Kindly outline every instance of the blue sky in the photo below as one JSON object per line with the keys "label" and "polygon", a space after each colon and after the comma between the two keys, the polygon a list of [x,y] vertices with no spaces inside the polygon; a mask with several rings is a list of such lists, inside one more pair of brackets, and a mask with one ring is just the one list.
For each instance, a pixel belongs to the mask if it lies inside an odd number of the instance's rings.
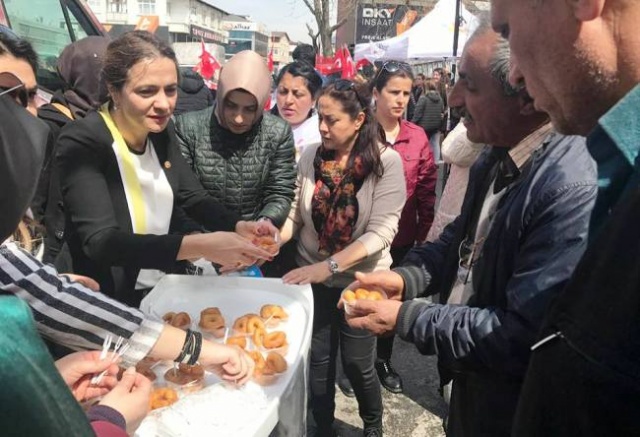
{"label": "blue sky", "polygon": [[311,23],[315,30],[315,22],[313,17],[301,0],[205,0],[209,3],[227,12],[242,15],[249,15],[256,21],[261,22],[267,26],[270,31],[282,31],[287,32],[290,38],[295,41],[310,42],[305,23]]}

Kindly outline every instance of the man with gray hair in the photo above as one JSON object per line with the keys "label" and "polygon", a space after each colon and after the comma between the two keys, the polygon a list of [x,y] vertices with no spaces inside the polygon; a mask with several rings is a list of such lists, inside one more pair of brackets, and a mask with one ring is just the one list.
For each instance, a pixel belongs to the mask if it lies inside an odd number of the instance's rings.
{"label": "man with gray hair", "polygon": [[[383,290],[394,299],[374,302],[358,301],[351,306],[348,320],[351,327],[364,328],[380,335],[396,330],[400,337],[415,344],[422,354],[438,354],[442,385],[453,379],[449,418],[446,428],[448,436],[508,436],[527,363],[545,310],[549,302],[564,286],[587,244],[589,219],[597,192],[595,165],[586,150],[583,137],[560,136],[552,130],[548,116],[534,109],[525,89],[508,85],[509,55],[508,43],[494,32],[485,20],[467,43],[459,67],[459,78],[449,97],[450,104],[461,109],[470,141],[490,145],[471,170],[470,180],[460,216],[444,230],[436,241],[414,248],[399,267],[391,271],[357,274],[358,281],[351,286]],[[414,298],[441,292],[443,304],[432,304]]]}

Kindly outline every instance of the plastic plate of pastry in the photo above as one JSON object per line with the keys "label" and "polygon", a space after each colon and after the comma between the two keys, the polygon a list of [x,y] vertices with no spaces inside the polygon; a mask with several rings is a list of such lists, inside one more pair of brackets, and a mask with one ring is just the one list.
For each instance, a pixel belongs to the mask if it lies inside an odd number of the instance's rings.
{"label": "plastic plate of pastry", "polygon": [[347,288],[342,291],[340,300],[341,299],[343,303],[345,312],[348,315],[352,315],[352,311],[354,303],[358,300],[363,300],[376,301],[383,300],[387,299],[387,295],[384,291],[374,290],[369,290],[365,288],[358,288],[354,290]]}
{"label": "plastic plate of pastry", "polygon": [[152,411],[136,432],[135,436],[206,436],[215,435],[268,436],[281,418],[279,412],[286,408],[288,421],[304,423],[300,396],[304,397],[304,367],[310,343],[313,314],[313,301],[310,286],[287,286],[279,279],[231,277],[166,275],[141,303],[141,310],[150,317],[176,327],[200,331],[207,340],[235,345],[244,349],[255,362],[255,370],[250,382],[239,388],[221,380],[202,366],[190,366],[146,360],[138,364],[138,370],[155,378],[150,404]]}

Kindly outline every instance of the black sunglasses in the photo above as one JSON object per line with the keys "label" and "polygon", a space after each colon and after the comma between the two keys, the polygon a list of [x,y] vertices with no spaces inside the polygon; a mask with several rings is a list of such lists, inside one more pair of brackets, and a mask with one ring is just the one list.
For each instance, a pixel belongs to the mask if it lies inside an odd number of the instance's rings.
{"label": "black sunglasses", "polygon": [[411,67],[408,63],[394,60],[390,60],[383,63],[383,64],[377,72],[375,80],[376,80],[385,72],[392,74],[396,72],[401,70],[406,72],[410,74],[413,74]]}
{"label": "black sunglasses", "polygon": [[362,101],[361,97],[356,89],[356,84],[352,81],[345,79],[337,79],[333,84],[335,90],[340,92],[353,91],[360,104],[363,109],[369,105],[367,103]]}
{"label": "black sunglasses", "polygon": [[2,72],[0,75],[0,96],[4,95],[6,94],[23,107],[26,108],[29,102],[29,95],[24,83],[19,78],[13,74],[8,72]]}

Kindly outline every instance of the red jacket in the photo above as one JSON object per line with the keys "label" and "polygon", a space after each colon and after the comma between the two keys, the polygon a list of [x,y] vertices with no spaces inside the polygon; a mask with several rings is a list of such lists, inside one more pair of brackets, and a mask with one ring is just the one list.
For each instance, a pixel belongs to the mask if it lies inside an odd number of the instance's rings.
{"label": "red jacket", "polygon": [[434,218],[434,209],[436,198],[437,169],[428,139],[422,128],[410,122],[402,120],[399,132],[394,144],[390,146],[399,153],[403,162],[406,184],[407,199],[399,223],[399,230],[392,244],[395,247],[413,245],[416,241],[421,242],[425,240]]}

